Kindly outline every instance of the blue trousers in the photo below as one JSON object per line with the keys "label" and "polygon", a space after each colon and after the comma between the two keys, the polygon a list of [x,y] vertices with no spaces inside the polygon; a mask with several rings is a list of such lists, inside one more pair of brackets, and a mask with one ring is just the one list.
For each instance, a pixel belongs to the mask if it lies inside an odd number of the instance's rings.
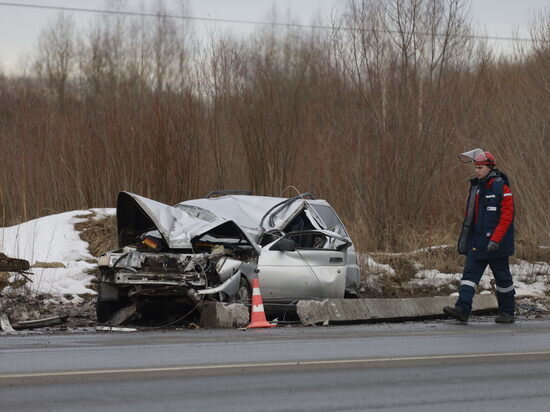
{"label": "blue trousers", "polygon": [[459,297],[455,305],[461,307],[468,315],[471,311],[473,298],[478,284],[487,266],[491,267],[496,283],[497,299],[500,312],[513,315],[515,311],[515,290],[513,284],[512,276],[509,267],[509,257],[505,257],[492,259],[477,260],[472,252],[468,252],[459,291]]}

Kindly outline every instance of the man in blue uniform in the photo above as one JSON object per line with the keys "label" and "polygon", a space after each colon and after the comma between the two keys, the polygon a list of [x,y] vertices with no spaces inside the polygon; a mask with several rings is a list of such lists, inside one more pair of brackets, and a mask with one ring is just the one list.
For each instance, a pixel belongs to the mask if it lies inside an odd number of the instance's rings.
{"label": "man in blue uniform", "polygon": [[454,307],[447,306],[443,309],[444,313],[463,322],[467,322],[471,311],[473,298],[478,284],[487,266],[491,267],[496,283],[496,291],[499,310],[499,314],[494,321],[498,323],[514,323],[515,302],[514,298],[515,292],[509,266],[509,258],[514,252],[514,201],[507,176],[496,168],[496,162],[494,156],[489,152],[478,149],[463,153],[459,156],[462,161],[474,163],[476,178],[470,180],[470,192],[468,200],[466,214],[458,244],[458,252],[466,255],[465,266],[459,289],[459,297]]}

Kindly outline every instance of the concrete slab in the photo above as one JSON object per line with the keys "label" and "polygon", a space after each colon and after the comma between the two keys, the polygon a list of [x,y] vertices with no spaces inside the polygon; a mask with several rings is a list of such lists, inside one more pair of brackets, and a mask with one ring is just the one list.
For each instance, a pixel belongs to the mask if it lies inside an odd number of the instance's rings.
{"label": "concrete slab", "polygon": [[236,303],[230,304],[214,302],[208,302],[201,307],[200,326],[204,328],[239,328],[247,326],[249,322],[249,310],[245,305]]}
{"label": "concrete slab", "polygon": [[[430,317],[437,315],[442,315],[443,306],[454,306],[457,297],[445,296],[443,297],[411,298],[395,298],[387,299],[383,298],[363,299],[328,299],[320,301],[298,301],[297,306],[297,313],[303,325],[310,325],[324,323],[353,322],[358,321],[383,320]],[[496,310],[498,306],[495,295],[476,295],[474,299],[473,311],[481,311]]]}
{"label": "concrete slab", "polygon": [[136,305],[130,305],[120,309],[112,315],[111,320],[110,318],[109,324],[112,326],[117,326],[122,324],[131,317],[137,312],[137,308]]}

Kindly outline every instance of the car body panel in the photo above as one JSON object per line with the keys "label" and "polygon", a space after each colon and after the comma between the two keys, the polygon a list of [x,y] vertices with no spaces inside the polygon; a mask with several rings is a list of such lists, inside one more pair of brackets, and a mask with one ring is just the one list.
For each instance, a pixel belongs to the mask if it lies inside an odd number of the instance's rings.
{"label": "car body panel", "polygon": [[266,246],[262,251],[258,261],[259,278],[262,292],[262,297],[267,301],[272,298],[293,300],[291,299],[315,296],[322,296],[322,290],[319,280],[299,251],[290,252],[272,251]]}

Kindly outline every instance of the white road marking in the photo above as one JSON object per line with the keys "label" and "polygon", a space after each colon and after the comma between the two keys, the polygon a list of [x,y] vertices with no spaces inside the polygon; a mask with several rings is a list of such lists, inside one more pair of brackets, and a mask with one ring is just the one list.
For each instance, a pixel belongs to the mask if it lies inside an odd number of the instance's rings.
{"label": "white road marking", "polygon": [[288,366],[344,365],[346,364],[367,363],[385,363],[409,361],[434,360],[471,359],[504,357],[525,356],[550,355],[550,351],[539,351],[535,352],[514,352],[467,354],[422,356],[406,357],[382,358],[347,359],[335,360],[304,361],[282,362],[248,363],[213,365],[201,365],[145,368],[125,369],[112,369],[84,370],[53,372],[39,372],[15,374],[0,374],[0,379],[28,378],[45,377],[80,376],[110,374],[127,374],[142,373],[190,371],[219,370],[238,368],[245,369]]}

